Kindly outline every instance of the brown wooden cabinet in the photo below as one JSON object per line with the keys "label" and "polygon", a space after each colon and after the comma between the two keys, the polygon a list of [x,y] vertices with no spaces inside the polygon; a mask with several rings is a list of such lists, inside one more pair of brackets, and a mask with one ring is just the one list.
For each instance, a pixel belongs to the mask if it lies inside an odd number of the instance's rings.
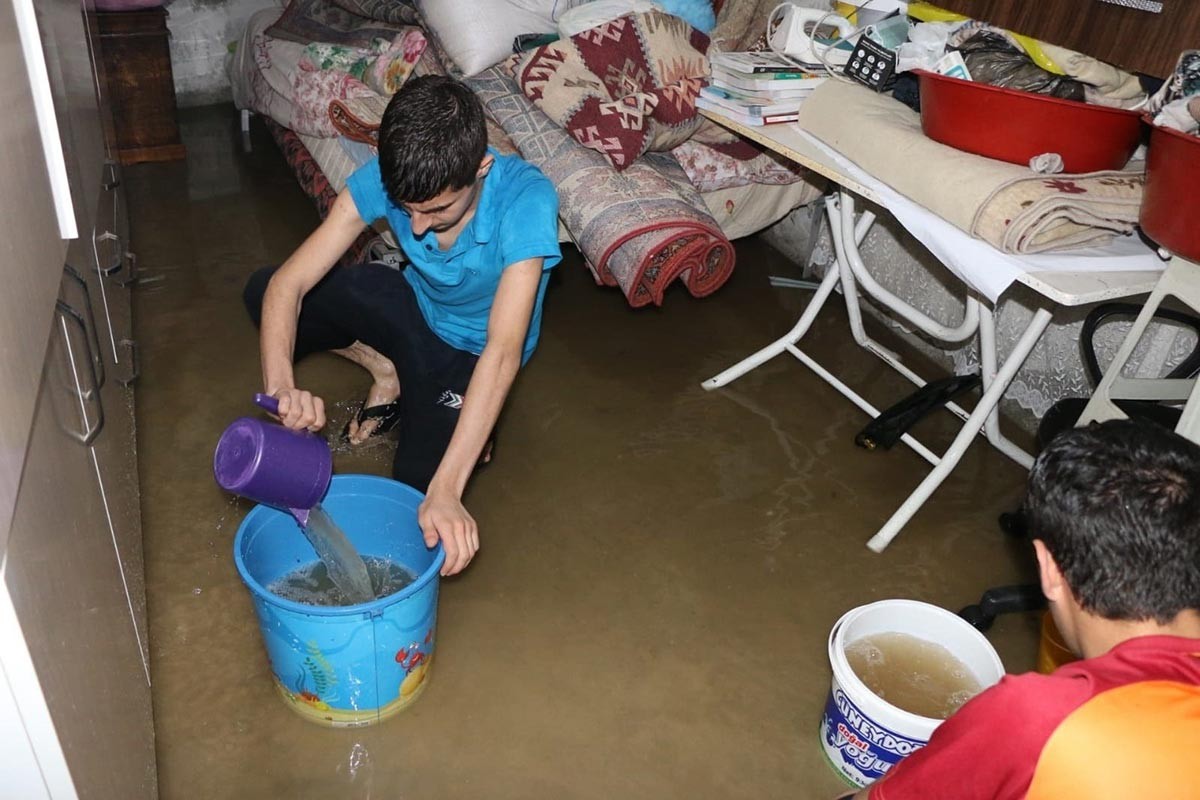
{"label": "brown wooden cabinet", "polygon": [[1180,52],[1200,46],[1200,3],[1195,0],[1162,0],[1162,12],[1155,13],[1095,0],[1021,0],[935,0],[935,5],[1023,34],[1084,53],[1132,71],[1165,78],[1172,73]]}
{"label": "brown wooden cabinet", "polygon": [[97,12],[106,81],[114,119],[118,159],[123,164],[184,158],[185,151],[180,139],[169,45],[166,10],[161,7],[135,11]]}

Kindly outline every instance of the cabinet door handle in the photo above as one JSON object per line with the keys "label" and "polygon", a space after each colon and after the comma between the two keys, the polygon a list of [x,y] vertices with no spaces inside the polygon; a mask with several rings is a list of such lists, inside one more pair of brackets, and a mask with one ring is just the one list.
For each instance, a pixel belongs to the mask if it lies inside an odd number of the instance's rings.
{"label": "cabinet door handle", "polygon": [[88,340],[88,349],[94,365],[93,369],[98,379],[94,382],[98,389],[103,386],[106,379],[98,329],[97,327],[89,289],[85,278],[69,264],[64,264],[64,275],[78,284],[82,292],[84,301],[84,310],[87,316],[87,321],[85,335],[90,334]]}
{"label": "cabinet door handle", "polygon": [[130,387],[136,383],[140,376],[141,371],[139,351],[136,340],[126,338],[119,340],[119,345],[125,347],[128,351],[130,355],[131,369],[130,375],[126,378],[122,378],[118,377],[118,381],[125,387]]}
{"label": "cabinet door handle", "polygon": [[[93,240],[98,271],[103,275],[110,276],[120,271],[124,265],[123,254],[124,250],[120,235],[106,230],[104,233],[94,236]],[[112,263],[107,266],[101,265],[99,253],[99,242],[112,241],[116,243],[114,249],[116,255]]]}
{"label": "cabinet door handle", "polygon": [[[89,446],[94,442],[104,425],[104,412],[96,376],[94,362],[90,352],[85,355],[92,387],[86,393],[80,383],[70,337],[64,325],[62,333],[72,371],[77,386],[85,428],[82,432],[67,430],[68,434],[82,445]],[[90,351],[91,347],[83,317],[71,307],[62,301],[56,301],[56,308],[59,313],[59,318],[65,322],[69,320],[75,323],[82,332],[85,347]],[[97,412],[97,417],[94,426],[87,421],[86,404],[89,399],[94,399]]]}
{"label": "cabinet door handle", "polygon": [[116,284],[122,288],[134,286],[139,282],[138,262],[136,253],[129,251],[125,251],[123,262],[129,264],[128,275],[125,279],[115,279]]}
{"label": "cabinet door handle", "polygon": [[112,191],[121,185],[121,180],[118,173],[117,163],[108,159],[105,163],[106,176],[103,182],[103,188],[107,191]]}

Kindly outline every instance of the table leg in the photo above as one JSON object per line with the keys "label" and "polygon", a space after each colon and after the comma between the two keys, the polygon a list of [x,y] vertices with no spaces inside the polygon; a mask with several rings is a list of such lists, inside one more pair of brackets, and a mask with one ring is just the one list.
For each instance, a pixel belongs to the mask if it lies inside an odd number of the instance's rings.
{"label": "table leg", "polygon": [[240,122],[242,149],[244,153],[252,153],[252,143],[250,135],[250,128],[251,112],[245,108],[240,111]]}
{"label": "table leg", "polygon": [[948,449],[936,466],[884,525],[868,542],[868,548],[881,553],[957,465],[974,438],[983,427],[987,419],[995,410],[1002,396],[1051,320],[1051,310],[1039,308],[1007,359],[997,372],[987,389]]}
{"label": "table leg", "polygon": [[[997,374],[997,356],[994,313],[990,308],[980,308],[979,338],[982,387],[984,394],[988,391]],[[988,415],[984,426],[983,433],[990,443],[1001,452],[1026,469],[1032,468],[1033,457],[1013,442],[1001,431],[999,407],[998,402]]]}
{"label": "table leg", "polygon": [[931,464],[934,468],[867,545],[880,553],[958,464],[973,438],[982,433],[1003,453],[1028,468],[1033,460],[999,431],[998,403],[1052,318],[1049,310],[1039,308],[1004,365],[997,369],[994,317],[974,296],[967,294],[963,320],[953,328],[938,322],[891,294],[874,280],[863,264],[858,247],[875,218],[869,210],[854,218],[854,197],[842,191],[837,198],[828,198],[826,206],[837,263],[830,266],[797,323],[785,335],[701,384],[706,391],[722,387],[783,352],[790,353],[873,418],[878,416],[878,410],[796,346],[836,287],[842,286],[852,336],[861,347],[876,355],[920,387],[926,382],[900,361],[899,356],[872,339],[865,331],[859,299],[860,288],[895,313],[933,337],[948,341],[961,341],[977,333],[980,338],[984,391],[981,399],[970,415],[953,402],[946,407],[965,421],[947,452],[939,457],[906,433],[901,440]]}
{"label": "table leg", "polygon": [[702,383],[702,389],[711,390],[724,386],[785,351],[801,339],[806,333],[832,292],[839,279],[838,269],[830,266],[812,298],[794,327],[782,337],[711,378]]}
{"label": "table leg", "polygon": [[[904,364],[899,355],[878,342],[866,332],[860,305],[859,286],[877,301],[932,337],[951,342],[963,341],[979,330],[980,302],[970,293],[966,295],[963,320],[954,328],[937,322],[889,292],[872,278],[863,261],[858,246],[865,233],[864,220],[869,224],[876,217],[868,211],[862,213],[857,224],[853,223],[854,197],[845,193],[827,201],[828,218],[837,257],[837,267],[841,272],[841,285],[852,335],[857,344],[878,357],[918,387],[924,386],[926,381]],[[964,421],[970,416],[956,403],[950,401],[944,407]],[[855,239],[849,242],[844,236],[854,225]]]}
{"label": "table leg", "polygon": [[[829,266],[822,280],[816,287],[816,292],[793,329],[777,340],[702,383],[702,388],[709,390],[719,388],[728,384],[793,346],[805,335],[842,275],[847,274],[841,265],[845,262],[842,256],[843,242],[839,221],[836,217],[838,204],[829,197],[826,207],[837,254],[837,264]],[[851,220],[847,227],[853,231],[852,243],[855,249],[862,242],[875,219],[875,215],[869,211],[861,214],[856,224],[852,219],[853,205],[851,200]],[[891,353],[877,345],[884,352]]]}

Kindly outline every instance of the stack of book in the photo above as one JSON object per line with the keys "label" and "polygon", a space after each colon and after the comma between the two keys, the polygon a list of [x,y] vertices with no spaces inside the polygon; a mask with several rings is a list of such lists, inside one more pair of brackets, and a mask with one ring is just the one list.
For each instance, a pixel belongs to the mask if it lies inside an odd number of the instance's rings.
{"label": "stack of book", "polygon": [[709,85],[701,90],[697,103],[700,108],[710,110],[746,125],[756,126],[797,120],[800,106],[813,89],[825,80],[824,76],[808,72],[771,52],[731,52],[711,54],[712,79]]}

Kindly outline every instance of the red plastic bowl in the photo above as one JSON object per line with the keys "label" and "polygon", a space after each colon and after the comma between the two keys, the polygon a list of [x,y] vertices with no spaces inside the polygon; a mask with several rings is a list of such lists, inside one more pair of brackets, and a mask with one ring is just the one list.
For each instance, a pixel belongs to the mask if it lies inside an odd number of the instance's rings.
{"label": "red plastic bowl", "polygon": [[1063,159],[1065,173],[1081,173],[1123,168],[1139,142],[1141,121],[1138,113],[952,78],[918,69],[922,127],[928,137],[958,149],[1016,164],[1027,165],[1032,158],[1045,153],[1058,153]]}
{"label": "red plastic bowl", "polygon": [[1144,232],[1158,244],[1176,254],[1192,261],[1200,261],[1200,202],[1195,191],[1200,184],[1200,138],[1171,129],[1151,125],[1150,143],[1147,155],[1146,178],[1143,200],[1139,221]]}

